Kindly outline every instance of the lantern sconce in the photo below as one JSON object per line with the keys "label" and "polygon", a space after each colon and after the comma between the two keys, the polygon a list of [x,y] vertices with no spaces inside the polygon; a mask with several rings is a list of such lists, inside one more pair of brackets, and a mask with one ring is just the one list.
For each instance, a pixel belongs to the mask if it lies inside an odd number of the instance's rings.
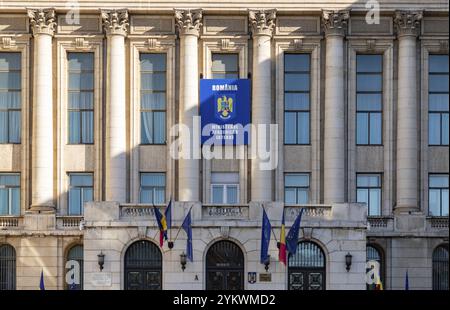
{"label": "lantern sconce", "polygon": [[345,257],[345,261],[346,267],[347,272],[349,272],[350,268],[352,264],[352,255],[349,253],[347,253]]}

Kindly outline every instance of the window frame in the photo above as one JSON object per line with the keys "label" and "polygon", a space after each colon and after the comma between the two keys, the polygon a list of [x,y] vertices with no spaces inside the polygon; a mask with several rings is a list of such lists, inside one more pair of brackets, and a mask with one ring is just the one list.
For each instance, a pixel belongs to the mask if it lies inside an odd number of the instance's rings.
{"label": "window frame", "polygon": [[[156,51],[151,52],[139,51],[138,56],[139,66],[138,64],[139,72],[139,91],[138,89],[139,97],[139,121],[140,125],[139,130],[139,145],[166,145],[168,137],[167,136],[167,122],[168,118],[167,116],[168,94],[168,53],[165,51],[158,52]],[[148,54],[164,55],[164,65],[165,71],[143,71],[140,64],[141,60],[141,55]],[[157,90],[142,90],[142,73],[159,74],[164,73],[165,77],[164,83],[165,83],[165,91]],[[143,93],[164,93],[165,99],[165,109],[146,109],[142,108],[142,101],[141,103]],[[151,113],[152,117],[152,129],[153,137],[152,135],[153,142],[144,143],[142,135],[142,113]],[[164,112],[164,141],[159,143],[154,142],[155,138],[155,112],[159,113]]]}
{"label": "window frame", "polygon": [[[95,185],[94,172],[90,172],[89,171],[85,172],[67,172],[68,180],[67,205],[67,214],[70,216],[83,216],[84,214],[84,208],[83,203],[84,191],[87,189],[91,189],[92,193],[92,201],[94,201],[94,191]],[[70,193],[72,188],[79,188],[80,190],[80,200],[81,204],[80,209],[80,214],[71,214],[70,200]],[[75,186],[71,185],[71,176],[73,175],[77,175],[82,176],[80,175],[90,176],[92,179],[92,186]]]}
{"label": "window frame", "polygon": [[[151,172],[145,171],[139,173],[139,203],[146,204],[158,205],[162,205],[165,204],[166,200],[167,188],[167,173],[165,172]],[[164,175],[164,186],[143,186],[142,183],[142,175],[145,175],[143,174]],[[141,197],[143,189],[146,190],[151,190],[152,192],[152,202],[142,202]],[[163,201],[160,203],[155,203],[155,191],[156,189],[160,189],[162,188],[164,191],[163,197]]]}
{"label": "window frame", "polygon": [[[356,200],[359,204],[357,197],[358,197],[358,190],[367,190],[369,200],[367,204],[367,216],[370,217],[379,217],[383,216],[383,173],[379,172],[362,172],[356,174]],[[373,189],[379,189],[380,191],[380,204],[379,208],[380,212],[379,214],[373,214],[375,215],[370,214],[370,190]],[[361,176],[379,176],[379,186],[358,186],[358,177],[360,177]]]}
{"label": "window frame", "polygon": [[[227,205],[238,205],[240,200],[240,192],[239,183],[211,183],[210,190],[210,195],[211,199],[210,203],[212,204]],[[229,203],[228,200],[228,187],[236,187],[237,195],[236,199],[236,203]],[[214,187],[221,187],[222,189],[222,194],[223,200],[222,198],[222,203],[215,203],[214,200],[214,196],[213,192]]]}
{"label": "window frame", "polygon": [[[95,51],[92,50],[88,51],[79,51],[67,50],[66,53],[67,72],[66,73],[67,79],[66,77],[67,107],[66,105],[67,113],[67,128],[66,132],[67,136],[67,145],[95,145],[95,137],[96,115],[95,110],[96,100],[95,96],[96,88],[96,68]],[[92,54],[92,70],[86,70],[74,71],[81,74],[89,71],[92,75],[92,89],[81,89],[75,90],[79,93],[87,92],[91,92],[93,100],[92,105],[92,109],[84,109],[78,108],[76,109],[70,108],[69,98],[69,94],[76,91],[70,89],[70,74],[74,72],[70,70],[69,65],[69,54]],[[81,116],[83,112],[91,112],[93,120],[92,127],[92,142],[83,142],[83,130],[82,132],[83,124],[82,118]],[[80,114],[79,123],[79,142],[70,142],[70,135],[71,131],[70,122],[70,112],[77,112]]]}
{"label": "window frame", "polygon": [[[355,59],[355,144],[358,146],[383,146],[384,141],[383,137],[384,127],[383,117],[384,111],[383,112],[384,100],[384,53],[366,53],[356,52]],[[358,74],[367,75],[379,75],[381,78],[381,91],[358,91]],[[379,56],[381,59],[381,71],[366,71],[358,72],[358,55]],[[380,110],[358,110],[358,94],[379,94],[381,99],[380,106]],[[381,127],[380,130],[380,143],[371,143],[371,124],[370,120],[372,114],[380,114]],[[367,132],[367,143],[358,143],[358,114],[364,114],[368,115]]]}
{"label": "window frame", "polygon": [[[1,142],[0,140],[0,145],[13,144],[22,144],[22,134],[23,112],[22,114],[23,106],[23,101],[22,94],[24,86],[23,85],[23,72],[22,68],[23,64],[23,60],[24,54],[20,51],[14,51],[0,50],[0,54],[19,54],[19,60],[20,68],[11,70],[4,71],[0,71],[0,73],[9,73],[13,72],[14,73],[18,72],[19,76],[20,88],[17,89],[11,88],[0,89],[3,92],[7,93],[12,90],[14,92],[18,92],[20,100],[20,108],[8,108],[0,109],[0,112],[7,112],[7,142]],[[11,141],[10,130],[10,114],[13,112],[20,112],[19,137],[19,141],[15,142]]]}
{"label": "window frame", "polygon": [[[296,201],[294,205],[298,205],[309,204],[311,200],[311,173],[305,172],[288,172],[284,173],[283,183],[284,187],[283,186],[284,198],[284,204],[292,204],[286,202],[286,189],[295,189],[296,199],[295,198]],[[308,177],[308,186],[286,186],[286,176],[288,175],[304,175]],[[302,189],[306,189],[308,197],[308,201],[305,203],[299,203],[299,198],[298,191]]]}
{"label": "window frame", "polygon": [[[223,75],[230,74],[235,74],[236,76],[237,77],[233,79],[239,79],[240,77],[240,58],[239,51],[227,52],[220,52],[212,51],[211,54],[211,66],[210,70],[212,79],[215,79],[214,74],[225,74]],[[215,55],[232,55],[236,57],[236,62],[237,66],[236,71],[213,71],[214,54]]]}
{"label": "window frame", "polygon": [[[311,68],[312,52],[304,52],[284,51],[283,54],[283,105],[283,126],[286,127],[286,113],[291,113],[295,114],[296,118],[295,129],[295,143],[286,143],[286,133],[283,129],[283,145],[311,145],[311,107],[312,75]],[[286,91],[286,84],[285,80],[286,72],[293,74],[307,74],[309,82],[309,86],[308,91]],[[286,110],[285,97],[285,93],[300,93],[309,95],[309,100],[308,109]],[[286,55],[308,55],[309,61],[309,71],[286,71]],[[299,125],[298,122],[298,114],[308,113],[308,143],[299,143],[298,130]]]}
{"label": "window frame", "polygon": [[[4,189],[8,189],[8,213],[4,214],[0,214],[0,216],[20,216],[21,214],[22,195],[21,178],[21,173],[19,172],[0,172],[0,176],[8,175],[15,176],[19,178],[19,185],[0,185],[0,188]],[[19,194],[18,209],[19,210],[18,214],[13,214],[12,211],[12,197],[11,199],[12,193],[12,189],[18,189]]]}
{"label": "window frame", "polygon": [[[442,140],[443,132],[442,123],[442,119],[445,114],[449,115],[449,110],[445,111],[444,110],[436,111],[430,111],[430,95],[435,94],[445,94],[449,95],[449,89],[447,92],[435,91],[430,91],[430,84],[431,76],[436,75],[445,75],[449,76],[449,71],[445,72],[430,72],[430,63],[431,57],[436,56],[445,56],[449,57],[449,54],[432,53],[428,53],[428,70],[427,74],[428,84],[427,94],[428,100],[428,125],[427,123],[428,129],[427,131],[428,135],[428,146],[447,147],[450,145],[448,143],[444,144]],[[439,140],[439,144],[432,144],[429,139],[430,135],[430,115],[438,113],[440,121],[439,132],[440,133]]]}
{"label": "window frame", "polygon": [[[442,200],[443,190],[447,189],[448,191],[450,186],[444,187],[432,187],[430,184],[431,178],[437,176],[446,176],[447,178],[448,185],[449,185],[450,179],[450,175],[447,173],[429,173],[428,178],[428,216],[437,217],[448,217],[449,215],[450,214],[444,215],[442,215],[442,208],[443,210]],[[440,195],[439,215],[432,215],[430,211],[430,190],[439,190]]]}

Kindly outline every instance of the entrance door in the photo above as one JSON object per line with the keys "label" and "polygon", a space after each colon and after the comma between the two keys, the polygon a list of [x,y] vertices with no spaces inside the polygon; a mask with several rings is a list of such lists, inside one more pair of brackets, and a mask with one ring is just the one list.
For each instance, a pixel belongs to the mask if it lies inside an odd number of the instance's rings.
{"label": "entrance door", "polygon": [[300,242],[297,248],[296,255],[289,255],[288,272],[289,290],[325,290],[325,257],[320,247],[314,243],[310,242]]}
{"label": "entrance door", "polygon": [[160,251],[156,245],[151,242],[145,240],[141,240],[134,243],[128,248],[125,254],[125,287],[126,290],[162,290],[162,256]]}
{"label": "entrance door", "polygon": [[230,241],[219,241],[211,246],[206,255],[206,290],[244,290],[244,257],[240,248],[234,243]]}

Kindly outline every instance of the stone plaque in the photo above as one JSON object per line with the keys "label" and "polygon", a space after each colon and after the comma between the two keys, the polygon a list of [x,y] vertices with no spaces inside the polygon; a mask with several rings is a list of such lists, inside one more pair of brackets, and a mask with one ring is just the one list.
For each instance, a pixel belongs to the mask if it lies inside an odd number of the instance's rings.
{"label": "stone plaque", "polygon": [[271,282],[271,273],[260,273],[259,276],[259,282]]}
{"label": "stone plaque", "polygon": [[98,272],[96,273],[91,273],[91,282],[92,286],[96,287],[105,286],[111,286],[112,284],[112,277],[111,273],[105,272]]}

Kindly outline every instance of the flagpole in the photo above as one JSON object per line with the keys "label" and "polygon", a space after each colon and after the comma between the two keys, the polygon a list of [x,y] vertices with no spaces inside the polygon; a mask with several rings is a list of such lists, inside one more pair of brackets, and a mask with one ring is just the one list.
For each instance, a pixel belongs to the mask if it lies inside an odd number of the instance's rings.
{"label": "flagpole", "polygon": [[[182,226],[181,224],[178,230],[175,238],[173,242],[175,242],[176,241],[180,231],[181,231],[182,227]],[[194,205],[192,205],[187,214],[185,215],[189,214],[189,213],[191,210],[193,206]]]}
{"label": "flagpole", "polygon": [[[276,242],[278,243],[278,241],[273,228],[271,224],[271,230],[273,235]],[[262,203],[261,205],[262,209],[267,213]],[[284,213],[284,208],[283,211]]]}

